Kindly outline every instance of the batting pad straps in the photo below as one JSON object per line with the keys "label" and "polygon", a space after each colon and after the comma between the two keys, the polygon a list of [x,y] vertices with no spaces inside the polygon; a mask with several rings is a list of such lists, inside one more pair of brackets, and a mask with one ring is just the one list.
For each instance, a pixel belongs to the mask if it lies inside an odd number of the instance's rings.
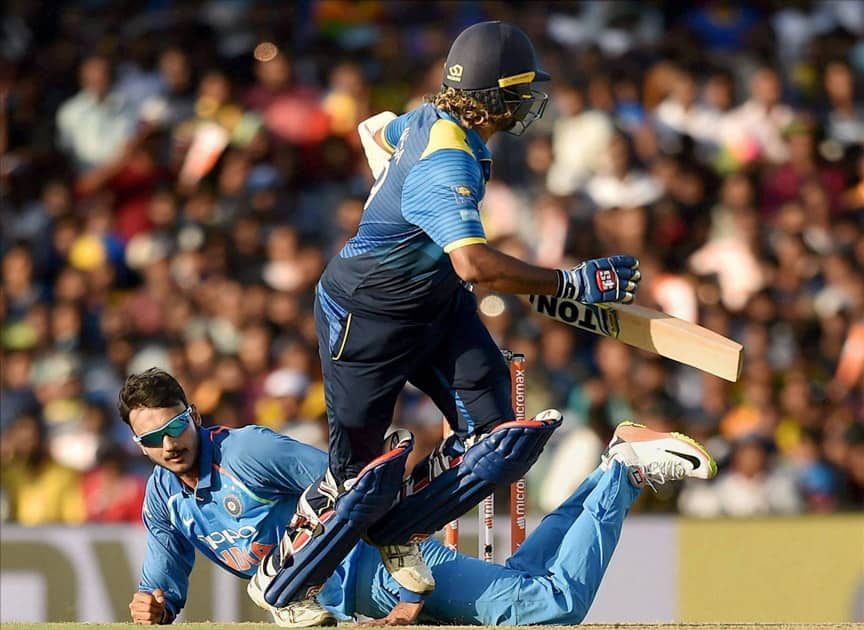
{"label": "batting pad straps", "polygon": [[393,504],[399,494],[408,456],[413,449],[413,438],[408,431],[400,430],[388,437],[389,450],[364,468],[345,493],[337,497],[332,508],[321,514],[317,514],[314,528],[286,532],[290,537],[290,545],[280,551],[280,568],[263,592],[267,604],[280,608],[291,602],[306,599],[316,594],[350,550],[358,543],[371,523],[381,518]]}
{"label": "batting pad straps", "polygon": [[[548,410],[532,420],[510,422],[500,425],[458,456],[455,444],[448,439],[425,460],[419,463],[403,488],[401,499],[384,517],[368,529],[367,537],[373,545],[404,544],[425,539],[452,520],[461,516],[494,490],[496,486],[510,483],[523,476],[539,456],[552,433],[562,422],[562,415],[554,410]],[[452,457],[442,457],[444,451],[452,447]]]}

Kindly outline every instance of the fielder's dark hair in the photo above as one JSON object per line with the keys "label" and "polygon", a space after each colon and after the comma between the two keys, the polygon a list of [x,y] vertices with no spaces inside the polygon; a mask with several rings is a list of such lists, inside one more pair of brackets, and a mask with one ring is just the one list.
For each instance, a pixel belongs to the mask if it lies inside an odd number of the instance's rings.
{"label": "fielder's dark hair", "polygon": [[119,394],[118,407],[122,419],[125,423],[130,424],[129,415],[132,410],[138,408],[160,408],[173,407],[179,404],[188,405],[186,394],[177,380],[170,373],[158,368],[151,368],[142,373],[130,375],[126,380]]}

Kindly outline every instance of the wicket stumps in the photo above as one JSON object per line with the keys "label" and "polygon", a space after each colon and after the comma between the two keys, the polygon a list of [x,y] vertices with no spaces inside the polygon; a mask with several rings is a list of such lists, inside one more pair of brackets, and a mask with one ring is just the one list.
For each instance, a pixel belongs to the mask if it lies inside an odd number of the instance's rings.
{"label": "wicket stumps", "polygon": [[[512,555],[525,540],[527,533],[527,486],[524,477],[511,484],[510,493],[510,538]],[[503,355],[509,366],[511,379],[511,398],[516,420],[524,420],[526,416],[526,363],[524,355],[502,350]],[[485,561],[492,562],[494,558],[494,495],[490,495],[483,500],[478,507],[478,553]],[[459,537],[459,522],[456,518],[445,527],[445,545],[453,549],[458,549]],[[445,417],[443,421],[445,438],[449,433],[450,428]]]}
{"label": "wicket stumps", "polygon": [[[525,540],[527,532],[527,498],[526,493],[527,485],[524,477],[511,484],[510,493],[510,538],[512,555]],[[509,362],[511,381],[511,398],[516,420],[526,420],[526,387],[525,356],[505,351],[505,358]]]}

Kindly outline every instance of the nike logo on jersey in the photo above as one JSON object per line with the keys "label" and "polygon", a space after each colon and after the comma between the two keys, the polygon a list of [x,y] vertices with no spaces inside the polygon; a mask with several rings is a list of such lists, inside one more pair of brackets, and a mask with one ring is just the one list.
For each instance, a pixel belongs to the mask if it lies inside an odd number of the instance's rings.
{"label": "nike logo on jersey", "polygon": [[680,457],[690,462],[694,471],[700,467],[700,460],[696,456],[676,451],[665,449],[667,453]]}

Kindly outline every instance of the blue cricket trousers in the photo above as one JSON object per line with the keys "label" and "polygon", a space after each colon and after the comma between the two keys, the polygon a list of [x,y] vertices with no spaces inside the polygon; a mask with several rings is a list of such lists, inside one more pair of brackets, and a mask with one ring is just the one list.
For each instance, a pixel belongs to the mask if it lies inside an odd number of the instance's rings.
{"label": "blue cricket trousers", "polygon": [[462,436],[480,430],[484,431],[513,418],[509,371],[499,349],[477,314],[475,296],[463,288],[457,290],[448,304],[438,312],[428,314],[428,320],[423,322],[398,320],[354,312],[334,301],[319,284],[316,293],[315,310],[316,326],[324,383],[329,429],[329,467],[338,482],[357,475],[366,464],[380,455],[384,436],[392,421],[397,397],[408,381],[428,395],[444,414],[455,431]]}

